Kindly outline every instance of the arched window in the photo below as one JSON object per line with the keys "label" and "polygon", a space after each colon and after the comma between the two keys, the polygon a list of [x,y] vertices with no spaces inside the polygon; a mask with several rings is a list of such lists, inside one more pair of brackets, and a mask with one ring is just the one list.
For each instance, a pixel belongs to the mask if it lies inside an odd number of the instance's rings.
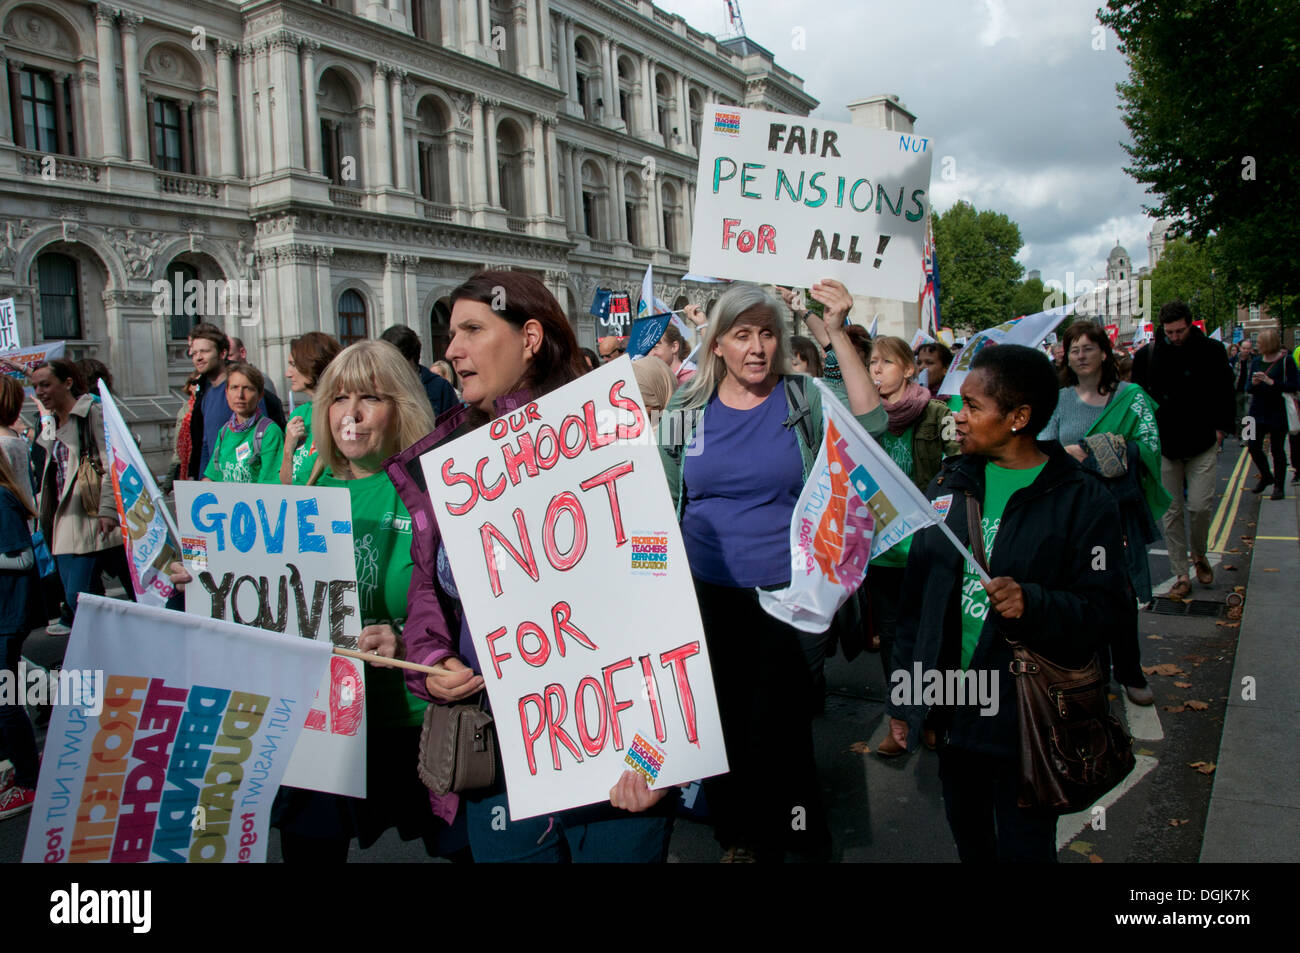
{"label": "arched window", "polygon": [[357,291],[350,289],[343,292],[339,300],[338,311],[338,338],[343,347],[367,339],[367,319],[366,306],[363,298]]}
{"label": "arched window", "polygon": [[79,270],[77,261],[66,255],[51,252],[40,255],[37,260],[37,281],[40,295],[43,337],[48,340],[59,339],[82,339],[81,310],[79,296]]}
{"label": "arched window", "polygon": [[171,286],[171,299],[169,303],[170,321],[170,336],[172,340],[185,340],[189,332],[200,320],[199,310],[204,306],[200,303],[196,309],[186,308],[186,283],[192,280],[198,280],[198,272],[193,266],[182,262],[174,262],[168,267],[165,277]]}
{"label": "arched window", "polygon": [[690,111],[689,125],[690,135],[690,145],[699,148],[703,113],[703,104],[698,91],[690,90],[688,97],[688,107]]}
{"label": "arched window", "polygon": [[334,184],[358,188],[362,186],[358,159],[362,154],[357,116],[357,103],[349,84],[337,70],[329,69],[321,76],[318,89],[318,98],[321,129],[322,171]]}
{"label": "arched window", "polygon": [[596,65],[597,57],[586,39],[582,37],[575,40],[574,54],[575,58],[576,90],[576,98],[583,110],[584,118],[594,122],[597,118],[596,110],[598,94],[593,93],[593,87],[599,89],[599,71]]}
{"label": "arched window", "polygon": [[498,124],[497,137],[498,165],[497,169],[500,203],[512,217],[526,217],[529,212],[527,206],[523,180],[523,138],[518,126],[513,121],[505,121]]}
{"label": "arched window", "polygon": [[449,324],[450,320],[450,308],[448,302],[448,298],[444,297],[434,303],[430,317],[431,331],[430,338],[431,352],[435,361],[444,359],[447,348],[450,342]]}
{"label": "arched window", "polygon": [[446,111],[435,97],[427,96],[419,106],[416,136],[420,195],[426,200],[446,205],[451,203],[447,130],[450,124]]}

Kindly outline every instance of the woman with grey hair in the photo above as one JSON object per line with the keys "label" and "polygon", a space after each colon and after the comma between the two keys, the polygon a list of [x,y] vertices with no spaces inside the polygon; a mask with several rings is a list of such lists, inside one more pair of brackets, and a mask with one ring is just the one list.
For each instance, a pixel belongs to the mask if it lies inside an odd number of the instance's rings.
{"label": "woman with grey hair", "polygon": [[[772,293],[752,284],[736,284],[719,298],[705,331],[698,373],[674,395],[664,416],[660,448],[694,580],[716,685],[730,774],[705,781],[706,794],[725,862],[783,859],[787,850],[809,857],[829,856],[829,830],[822,810],[811,733],[815,697],[813,668],[819,669],[826,638],[807,635],[768,615],[760,606],[755,589],[780,589],[790,585],[790,525],[795,505],[818,453],[824,430],[820,394],[805,376],[792,374],[785,306]],[[875,436],[883,433],[889,422],[867,370],[844,329],[853,298],[840,282],[828,280],[813,285],[811,295],[825,306],[825,326],[829,335],[828,366],[838,362],[843,381],[832,383],[862,425]]]}

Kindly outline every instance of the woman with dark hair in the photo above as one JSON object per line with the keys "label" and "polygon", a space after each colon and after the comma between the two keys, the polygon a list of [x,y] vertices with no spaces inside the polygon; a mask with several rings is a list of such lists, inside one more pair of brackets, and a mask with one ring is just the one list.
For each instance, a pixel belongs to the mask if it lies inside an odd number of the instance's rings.
{"label": "woman with dark hair", "polygon": [[602,364],[599,355],[591,349],[586,347],[581,347],[580,353],[586,364],[587,370],[594,370]]}
{"label": "woman with dark hair", "polygon": [[953,354],[943,343],[933,342],[923,343],[917,350],[916,357],[919,367],[927,373],[926,385],[932,396],[937,397],[939,389],[953,360]]}
{"label": "woman with dark hair", "polygon": [[791,363],[794,373],[806,375],[812,377],[821,377],[823,365],[822,357],[823,351],[813,339],[800,336],[795,336],[790,339],[791,351]]}
{"label": "woman with dark hair", "polygon": [[[480,665],[433,511],[425,491],[419,457],[428,450],[522,406],[586,373],[574,333],[559,304],[539,280],[522,272],[489,271],[476,274],[451,293],[450,342],[445,352],[463,383],[463,404],[440,416],[434,431],[384,464],[415,525],[411,553],[414,565],[407,599],[408,615],[398,654],[414,662],[446,669],[443,674],[406,673],[406,686],[416,696],[441,705],[476,697],[485,688]],[[435,813],[450,820],[464,806],[471,850],[476,861],[665,861],[671,830],[674,798],[624,776],[610,793],[612,802],[499,824],[508,807],[504,771],[498,761],[496,786],[462,798],[454,794],[432,796]]]}
{"label": "woman with dark hair", "polygon": [[[895,741],[912,748],[927,718],[939,737],[940,776],[948,821],[962,862],[1015,861],[1054,862],[1056,815],[1018,806],[1020,729],[1010,641],[1018,641],[1064,667],[1083,667],[1095,654],[1108,628],[1130,626],[1137,607],[1122,567],[1118,511],[1109,493],[1055,442],[1037,443],[1034,438],[1050,418],[1058,398],[1057,374],[1047,356],[1032,348],[1006,344],[981,350],[961,388],[963,406],[954,419],[961,455],[948,458],[929,488],[930,499],[950,498],[945,523],[969,549],[968,510],[981,530],[991,582],[985,584],[937,526],[924,529],[913,539],[904,583],[893,658],[893,670],[935,672],[954,682],[957,670],[992,690],[993,704],[950,697],[937,706],[892,695],[888,706]],[[1112,556],[1099,562],[1098,551]]]}
{"label": "woman with dark hair", "polygon": [[[1159,521],[1171,501],[1160,477],[1161,455],[1155,401],[1137,384],[1121,382],[1109,337],[1095,321],[1083,320],[1073,322],[1061,336],[1067,359],[1057,407],[1038,439],[1058,441],[1087,470],[1101,477],[1119,505],[1125,542],[1124,559],[1128,575],[1140,602],[1152,599],[1152,586],[1146,548],[1161,537]],[[1130,631],[1108,630],[1109,657],[1103,652],[1102,658],[1135,705],[1150,705],[1155,701],[1141,668],[1139,634],[1135,617]]]}
{"label": "woman with dark hair", "polygon": [[293,393],[306,395],[306,400],[294,409],[286,425],[279,477],[280,484],[304,485],[311,474],[316,458],[316,448],[312,433],[313,402],[316,385],[325,370],[342,349],[341,344],[333,337],[322,332],[309,332],[290,341],[290,355],[287,362],[286,375]]}
{"label": "woman with dark hair", "polygon": [[109,390],[113,390],[113,378],[106,365],[102,362],[94,358],[84,358],[76,362],[83,379],[86,392],[90,394],[95,401],[99,400],[98,382],[102,379]]}
{"label": "woman with dark hair", "polygon": [[[802,632],[763,611],[756,592],[787,587],[791,577],[790,527],[794,509],[818,453],[825,428],[820,391],[791,370],[785,308],[774,294],[754,284],[735,283],[717,300],[705,331],[699,373],[671,399],[661,429],[660,453],[681,527],[711,660],[730,773],[703,781],[724,862],[781,861],[789,850],[812,858],[826,858],[831,846],[822,805],[812,740],[812,717],[818,703],[818,683],[830,636]],[[824,317],[807,322],[826,335],[844,383],[826,376],[864,428],[878,437],[886,429],[887,415],[844,322],[854,300],[841,282],[829,280],[814,284],[811,295],[824,305]],[[779,752],[780,770],[773,770],[773,752]],[[805,824],[792,827],[791,817],[801,817]]]}
{"label": "woman with dark hair", "polygon": [[[100,572],[108,559],[118,564],[111,550],[124,551],[110,475],[101,408],[85,392],[80,370],[73,361],[60,357],[37,366],[31,374],[36,399],[53,417],[49,428],[43,428],[39,444],[47,451],[39,491],[39,526],[56,561],[65,593],[64,609],[58,622],[46,628],[50,634],[69,634],[79,593],[105,594]],[[127,592],[134,599],[134,592],[128,583]]]}

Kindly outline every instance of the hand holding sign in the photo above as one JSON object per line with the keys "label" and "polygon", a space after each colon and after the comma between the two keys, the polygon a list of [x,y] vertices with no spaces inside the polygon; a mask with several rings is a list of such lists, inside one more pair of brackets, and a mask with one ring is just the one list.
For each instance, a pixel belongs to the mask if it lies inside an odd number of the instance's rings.
{"label": "hand holding sign", "polygon": [[482,690],[485,684],[482,676],[474,674],[472,670],[457,658],[448,656],[442,663],[447,672],[442,675],[427,675],[425,682],[427,690],[438,701],[444,703],[459,701]]}
{"label": "hand holding sign", "polygon": [[824,305],[823,318],[827,330],[831,335],[843,330],[847,317],[853,306],[852,296],[841,282],[829,278],[815,283],[810,290],[812,297]]}

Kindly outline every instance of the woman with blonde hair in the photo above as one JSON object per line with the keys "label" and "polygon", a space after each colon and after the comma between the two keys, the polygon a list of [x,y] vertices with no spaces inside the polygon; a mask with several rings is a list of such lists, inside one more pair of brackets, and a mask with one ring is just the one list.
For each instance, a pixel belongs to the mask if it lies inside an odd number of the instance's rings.
{"label": "woman with blonde hair", "polygon": [[[1260,495],[1271,483],[1274,489],[1269,499],[1282,501],[1285,497],[1287,422],[1284,393],[1296,393],[1298,389],[1297,366],[1292,356],[1283,350],[1278,330],[1268,328],[1258,334],[1258,353],[1253,360],[1247,389],[1251,396],[1249,414],[1255,423],[1255,433],[1248,443],[1251,458],[1260,473],[1259,481],[1252,491]],[[1271,470],[1262,446],[1266,435],[1270,441],[1273,466]]]}
{"label": "woman with blonde hair", "polygon": [[[824,430],[821,395],[805,376],[792,374],[784,304],[770,292],[753,284],[735,284],[718,299],[706,328],[698,373],[672,397],[661,427],[660,450],[694,580],[714,675],[730,774],[704,781],[724,861],[782,860],[789,849],[808,857],[827,857],[830,833],[822,809],[810,725],[817,700],[817,685],[829,636],[809,636],[767,614],[760,606],[755,588],[785,588],[791,579],[790,526],[794,509],[820,447]],[[811,296],[824,304],[825,329],[849,408],[868,432],[882,434],[887,419],[867,370],[846,330],[845,319],[854,301],[844,285],[828,279],[813,286]],[[807,825],[791,831],[792,811],[801,808]],[[773,751],[781,752],[781,771],[771,771]],[[829,386],[842,385],[828,374]]]}

